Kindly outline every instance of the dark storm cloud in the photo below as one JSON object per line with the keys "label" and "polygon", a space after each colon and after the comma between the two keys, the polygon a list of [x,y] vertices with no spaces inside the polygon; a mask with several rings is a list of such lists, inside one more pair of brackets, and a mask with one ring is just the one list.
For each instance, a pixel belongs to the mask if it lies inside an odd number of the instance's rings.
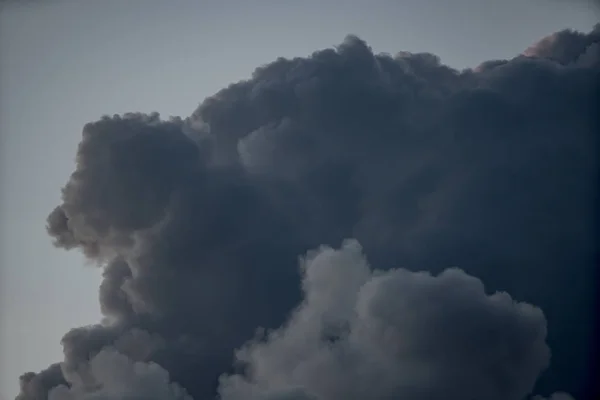
{"label": "dark storm cloud", "polygon": [[[408,315],[396,309],[396,302],[431,291],[451,303],[432,301],[406,333],[420,332],[419,326],[447,327],[443,312],[456,298],[444,288],[431,290],[449,279],[470,286],[509,292],[513,298],[540,306],[546,315],[552,364],[538,383],[538,392],[546,396],[558,389],[580,394],[588,363],[587,348],[592,336],[594,225],[597,129],[594,105],[598,81],[598,26],[591,33],[559,32],[511,60],[488,62],[473,70],[455,71],[430,54],[374,55],[365,42],[351,36],[335,49],[320,50],[307,58],[281,59],[257,69],[251,79],[233,84],[204,101],[190,118],[161,121],[157,114],[107,117],[85,126],[77,157],[77,167],[63,190],[63,201],[48,217],[48,229],[58,247],[79,249],[105,269],[99,296],[105,319],[101,324],[72,330],[64,338],[63,374],[45,372],[25,376],[19,400],[40,399],[66,379],[71,387],[53,390],[52,400],[147,395],[144,383],[158,375],[152,398],[214,398],[220,374],[233,374],[221,389],[230,388],[237,366],[232,366],[234,351],[253,337],[257,328],[279,328],[302,299],[296,257],[321,245],[338,246],[349,236],[359,240],[373,267],[431,271],[434,277],[397,271],[363,280],[403,286],[396,299],[387,288],[371,282],[366,286],[382,290],[374,297],[390,328]],[[459,381],[484,380],[464,387],[466,393],[515,398],[526,394],[545,365],[541,353],[527,345],[545,346],[540,327],[544,319],[519,314],[523,306],[507,303],[498,309],[488,303],[507,296],[489,297],[481,291],[458,297],[455,312],[480,323],[471,330],[439,331],[435,337],[419,337],[400,364],[407,369],[412,361],[440,371],[429,394],[452,390],[449,366],[465,366]],[[373,370],[353,364],[349,371],[338,371],[336,361],[310,347],[306,355],[322,362],[322,376],[332,376],[330,390],[308,378],[297,382],[284,364],[278,378],[268,377],[272,399],[301,399],[340,395],[336,388],[360,385]],[[395,384],[417,397],[422,387],[405,374],[393,375],[391,365],[380,391],[370,391],[370,397],[387,394]],[[507,360],[485,352],[486,343],[507,344]],[[482,332],[507,317],[510,322],[490,339]],[[297,313],[278,331],[296,337],[292,329]],[[355,321],[336,308],[353,335]],[[459,267],[477,280],[457,271],[439,274],[448,267]],[[125,379],[110,373],[112,364],[123,370]],[[418,353],[425,343],[438,350],[429,354]],[[522,359],[510,358],[515,348],[525,349]],[[448,357],[446,345],[466,352]],[[491,358],[474,359],[477,348]],[[478,371],[479,366],[489,366],[493,371]]]}
{"label": "dark storm cloud", "polygon": [[59,363],[55,363],[39,373],[28,372],[19,377],[20,385],[20,393],[17,395],[16,400],[42,400],[46,398],[49,389],[67,383],[61,371],[61,367]]}
{"label": "dark storm cloud", "polygon": [[151,227],[163,218],[171,193],[198,160],[199,151],[181,131],[181,121],[175,119],[168,122],[160,121],[158,115],[127,114],[123,117],[116,116],[88,124],[84,127],[82,140],[78,149],[76,170],[63,190],[64,202],[51,213],[48,221],[49,233],[55,237],[55,243],[64,248],[81,247],[89,257],[98,257],[104,250],[116,254],[133,245],[133,232]]}

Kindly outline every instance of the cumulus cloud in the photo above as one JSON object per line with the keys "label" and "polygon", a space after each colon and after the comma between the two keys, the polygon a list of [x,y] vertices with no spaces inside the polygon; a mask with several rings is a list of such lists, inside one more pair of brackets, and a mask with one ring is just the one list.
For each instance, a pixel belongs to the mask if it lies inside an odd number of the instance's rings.
{"label": "cumulus cloud", "polygon": [[458,269],[447,269],[436,277],[428,273],[396,269],[385,272],[371,270],[356,241],[347,241],[340,250],[326,248],[306,259],[303,264],[303,278],[304,300],[283,327],[268,334],[265,339],[252,342],[238,353],[238,360],[245,364],[246,374],[224,377],[220,391],[224,400],[263,399],[274,390],[303,390],[304,395],[326,400],[347,399],[496,399],[500,400],[523,399],[532,389],[536,379],[549,362],[549,350],[545,342],[546,322],[541,310],[528,304],[515,302],[507,293],[486,294],[482,282]]}
{"label": "cumulus cloud", "polygon": [[[553,364],[539,378],[535,391],[546,396],[560,389],[580,396],[590,367],[588,347],[593,335],[596,248],[594,218],[597,181],[598,27],[588,33],[558,32],[511,60],[492,60],[474,69],[456,71],[431,54],[401,52],[393,56],[374,54],[365,42],[351,35],[336,48],[318,51],[306,58],[280,59],[257,69],[250,79],[235,83],[203,101],[191,117],[162,120],[159,115],[134,113],[105,117],[84,127],[75,169],[62,191],[62,201],[48,217],[48,231],[59,248],[78,249],[104,269],[99,296],[104,319],[97,325],[73,329],[63,337],[64,361],[41,372],[22,375],[19,400],[46,400],[52,388],[67,385],[53,394],[85,397],[97,379],[118,382],[91,364],[100,355],[97,365],[143,365],[186,390],[195,400],[214,399],[221,374],[229,375],[220,390],[232,397],[245,377],[251,380],[242,388],[263,397],[262,379],[273,399],[339,395],[342,380],[364,393],[362,372],[377,375],[380,393],[413,393],[418,397],[426,380],[441,385],[428,388],[432,397],[443,390],[456,395],[454,382],[481,379],[462,388],[476,394],[518,396],[526,393],[545,364],[541,314],[533,308],[512,302],[507,295],[485,295],[479,278],[492,293],[499,291],[540,307],[546,316]],[[358,239],[376,270],[400,266],[406,269],[374,274],[352,250],[321,252],[322,268],[306,268],[302,291],[296,258],[321,245],[337,247],[349,236]],[[330,338],[293,340],[300,332],[284,326],[264,343],[246,347],[254,373],[248,378],[233,365],[234,351],[252,338],[258,328],[276,329],[286,322],[300,331],[328,327]],[[399,351],[421,366],[410,369],[392,355]],[[301,349],[307,357],[292,374],[289,363]],[[418,316],[398,308],[403,300],[417,303]],[[477,344],[499,346],[479,355],[475,350]],[[330,378],[326,384],[310,371],[312,366]],[[393,340],[395,330],[406,337],[404,347]],[[423,293],[439,296],[445,301],[428,303]],[[453,293],[447,282],[465,288],[465,293]],[[275,375],[260,370],[282,363]],[[274,356],[268,350],[279,346],[287,352]],[[335,265],[343,260],[345,279]],[[140,386],[146,380],[128,374]],[[379,357],[383,343],[392,347]],[[514,360],[516,348],[525,358]],[[350,357],[343,367],[338,357]],[[427,269],[432,275],[410,272]],[[365,321],[379,321],[368,329]]]}
{"label": "cumulus cloud", "polygon": [[564,64],[579,63],[588,66],[587,61],[598,63],[599,59],[595,57],[587,59],[591,53],[597,54],[600,37],[600,25],[596,25],[592,31],[588,34],[571,30],[567,30],[555,33],[544,38],[527,49],[523,54],[527,56],[548,59]]}
{"label": "cumulus cloud", "polygon": [[130,399],[175,400],[191,400],[190,396],[178,385],[170,382],[168,372],[155,363],[149,363],[133,362],[125,356],[113,350],[104,349],[93,357],[89,362],[89,370],[86,379],[93,378],[91,382],[86,385],[81,377],[75,377],[69,382],[70,386],[61,385],[51,390],[48,397],[49,400],[92,400]]}

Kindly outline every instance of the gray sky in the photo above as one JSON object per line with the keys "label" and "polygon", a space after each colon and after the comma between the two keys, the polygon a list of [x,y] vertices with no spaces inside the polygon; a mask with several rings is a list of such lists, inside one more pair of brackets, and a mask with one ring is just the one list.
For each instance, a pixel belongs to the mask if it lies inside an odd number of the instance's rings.
{"label": "gray sky", "polygon": [[558,0],[454,0],[425,0],[349,2],[342,8],[339,1],[289,1],[221,2],[137,0],[111,1],[77,1],[28,2],[28,6],[0,5],[0,224],[0,400],[12,399],[17,391],[19,374],[29,370],[36,371],[62,358],[59,340],[72,327],[98,322],[100,318],[97,296],[101,270],[85,264],[81,255],[54,249],[44,229],[46,216],[59,201],[60,189],[73,169],[74,157],[83,125],[105,114],[138,111],[187,116],[201,100],[229,83],[249,76],[255,67],[281,56],[304,56],[318,49],[339,44],[347,33],[357,34],[379,52],[426,51],[438,54],[445,63],[458,68],[474,66],[487,59],[510,58],[541,37],[566,27],[588,31],[599,18],[584,1],[576,3]]}

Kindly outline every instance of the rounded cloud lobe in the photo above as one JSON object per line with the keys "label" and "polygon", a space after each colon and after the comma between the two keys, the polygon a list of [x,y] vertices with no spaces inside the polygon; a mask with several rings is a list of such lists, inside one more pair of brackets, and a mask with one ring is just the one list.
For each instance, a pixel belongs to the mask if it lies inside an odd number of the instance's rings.
{"label": "rounded cloud lobe", "polygon": [[70,388],[62,385],[52,389],[49,394],[49,400],[68,400],[87,399],[102,400],[130,398],[138,398],[162,400],[191,400],[190,396],[180,387],[174,383],[170,383],[169,373],[155,363],[147,363],[133,362],[125,356],[113,350],[103,349],[90,360],[88,373],[94,377],[95,387],[91,388],[81,385],[77,379],[72,379]]}
{"label": "rounded cloud lobe", "polygon": [[542,311],[528,304],[514,302],[506,292],[486,295],[482,282],[458,269],[449,269],[437,276],[401,269],[373,272],[363,257],[357,242],[349,240],[340,250],[324,249],[304,262],[304,300],[283,328],[270,333],[264,340],[252,342],[238,353],[238,360],[246,365],[247,374],[222,378],[220,390],[223,400],[264,399],[274,391],[302,388],[307,398],[326,399],[453,399],[476,398],[507,400],[524,398],[531,390],[539,373],[549,364],[549,350],[545,342],[546,322]]}
{"label": "rounded cloud lobe", "polygon": [[[235,83],[205,100],[190,117],[162,121],[156,113],[105,117],[84,127],[76,168],[63,190],[63,202],[48,216],[48,231],[59,248],[79,249],[105,269],[99,295],[104,320],[97,325],[73,329],[63,337],[64,360],[39,373],[23,374],[18,400],[100,398],[213,399],[219,391],[225,400],[234,399],[442,398],[521,399],[534,389],[546,396],[559,389],[582,395],[589,364],[588,347],[592,337],[595,257],[594,222],[597,171],[598,27],[587,34],[563,31],[543,40],[512,60],[491,61],[459,73],[430,54],[377,55],[361,40],[351,35],[337,48],[319,51],[306,58],[280,59],[257,69],[249,80]],[[310,252],[298,273],[298,256],[323,245],[335,247]],[[368,267],[357,244],[343,240],[356,237],[376,272]],[[251,341],[259,328],[276,329],[264,338]]]}

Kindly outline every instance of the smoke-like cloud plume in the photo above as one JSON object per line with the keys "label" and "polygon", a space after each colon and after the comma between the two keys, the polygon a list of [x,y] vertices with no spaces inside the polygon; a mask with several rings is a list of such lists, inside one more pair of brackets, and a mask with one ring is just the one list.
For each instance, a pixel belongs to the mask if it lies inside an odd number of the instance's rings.
{"label": "smoke-like cloud plume", "polygon": [[[593,337],[596,244],[594,215],[596,207],[600,25],[587,33],[565,31],[550,35],[511,60],[492,60],[472,69],[457,72],[430,54],[375,55],[364,41],[350,35],[339,47],[315,52],[309,58],[279,59],[256,70],[250,79],[233,84],[203,101],[191,117],[161,120],[158,114],[129,114],[103,118],[84,127],[75,170],[63,190],[62,203],[48,216],[48,231],[58,247],[80,250],[105,271],[99,294],[104,319],[96,325],[74,329],[63,336],[64,360],[41,372],[22,375],[19,400],[62,400],[131,398],[176,399],[252,398],[334,400],[340,398],[460,398],[519,399],[533,391],[560,400],[563,390],[581,398],[590,364],[588,347]],[[298,270],[298,257],[323,245],[334,247],[306,260],[302,275]],[[404,268],[374,273],[348,238],[357,238],[374,269]],[[262,340],[249,341],[262,329],[276,329]]]}

